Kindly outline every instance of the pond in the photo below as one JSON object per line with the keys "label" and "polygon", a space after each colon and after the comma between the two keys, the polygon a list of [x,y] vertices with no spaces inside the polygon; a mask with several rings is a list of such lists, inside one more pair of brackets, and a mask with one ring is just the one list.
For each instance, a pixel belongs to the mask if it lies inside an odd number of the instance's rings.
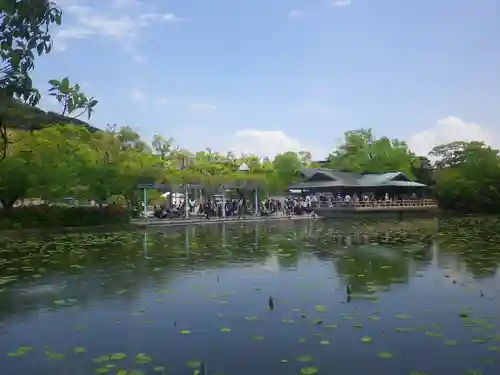
{"label": "pond", "polygon": [[251,375],[260,374],[395,374],[498,374],[500,369],[500,233],[495,226],[473,221],[438,221],[433,219],[408,222],[350,222],[299,220],[268,223],[218,224],[145,232],[80,233],[13,238],[0,237],[0,366],[3,374],[29,375],[78,374],[198,374]]}

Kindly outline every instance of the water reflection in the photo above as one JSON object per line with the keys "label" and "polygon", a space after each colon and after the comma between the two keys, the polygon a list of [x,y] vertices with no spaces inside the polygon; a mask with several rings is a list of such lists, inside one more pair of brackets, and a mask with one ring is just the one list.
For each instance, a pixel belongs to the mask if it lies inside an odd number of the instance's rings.
{"label": "water reflection", "polygon": [[[445,233],[434,221],[361,223],[341,223],[306,220],[266,223],[217,224],[133,233],[84,233],[23,240],[2,239],[0,267],[0,353],[15,353],[20,346],[33,346],[34,350],[20,355],[0,357],[0,366],[6,373],[39,374],[114,372],[119,369],[148,371],[168,366],[170,373],[188,373],[187,362],[209,361],[211,372],[251,374],[258,372],[299,373],[301,368],[314,368],[323,373],[363,373],[367,371],[394,375],[416,371],[445,374],[461,372],[465,369],[498,370],[495,340],[500,337],[497,323],[499,249],[480,239],[463,241],[449,227]],[[128,357],[117,362],[110,359],[97,362],[91,360],[114,353],[124,353]],[[378,352],[389,352],[394,356],[390,362],[377,357]],[[67,358],[54,360],[46,351],[64,354]],[[145,353],[152,361],[133,360],[138,353]],[[374,339],[372,344],[362,344],[362,336]],[[311,361],[299,362],[295,358],[308,355]],[[482,320],[464,322],[463,315]],[[87,353],[76,353],[74,347],[85,348]],[[461,343],[450,350],[452,340]],[[354,352],[358,361],[349,360]]]}

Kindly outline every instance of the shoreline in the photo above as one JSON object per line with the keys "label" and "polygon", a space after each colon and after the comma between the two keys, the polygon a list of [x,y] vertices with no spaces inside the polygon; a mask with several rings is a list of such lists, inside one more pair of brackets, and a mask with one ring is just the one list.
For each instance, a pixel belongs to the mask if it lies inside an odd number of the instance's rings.
{"label": "shoreline", "polygon": [[168,220],[170,219],[133,219],[130,225],[140,228],[175,227],[193,225],[200,225],[222,223],[237,223],[260,222],[272,221],[295,220],[312,220],[323,219],[323,217],[317,216],[310,216],[302,215],[298,216],[290,215],[281,215],[279,216],[242,216],[241,218],[235,217],[226,217],[206,219],[202,218],[185,219],[185,218],[174,219]]}
{"label": "shoreline", "polygon": [[117,225],[118,224],[87,226],[53,227],[54,228],[36,228],[0,229],[0,234],[7,236],[9,235],[30,234],[38,234],[42,233],[46,234],[59,233],[71,233],[83,231],[95,231],[134,230],[151,228],[174,227],[179,227],[193,225],[199,225],[221,223],[240,223],[291,220],[322,219],[322,217],[300,216],[245,216],[240,218],[234,217],[228,217],[219,219],[215,218],[208,220],[204,218],[186,219],[180,218],[171,220],[165,219],[152,219],[148,220],[140,219],[131,219],[130,222]]}

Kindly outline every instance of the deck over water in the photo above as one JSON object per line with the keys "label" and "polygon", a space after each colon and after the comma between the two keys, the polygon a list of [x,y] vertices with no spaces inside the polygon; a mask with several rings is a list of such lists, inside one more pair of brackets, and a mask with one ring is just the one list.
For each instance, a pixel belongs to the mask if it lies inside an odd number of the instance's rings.
{"label": "deck over water", "polygon": [[189,375],[203,362],[207,363],[209,374],[242,375],[268,374],[283,375],[324,375],[500,374],[500,251],[498,246],[499,232],[470,226],[464,231],[457,222],[448,223],[429,220],[365,222],[297,220],[227,224],[109,233],[86,232],[47,237],[0,238],[0,367],[2,375],[179,374]]}
{"label": "deck over water", "polygon": [[339,216],[347,214],[374,213],[372,214],[391,213],[400,213],[437,212],[439,208],[438,204],[435,200],[425,199],[423,200],[409,200],[387,201],[378,201],[342,202],[317,202],[313,203],[313,207],[316,213],[320,216],[326,217]]}

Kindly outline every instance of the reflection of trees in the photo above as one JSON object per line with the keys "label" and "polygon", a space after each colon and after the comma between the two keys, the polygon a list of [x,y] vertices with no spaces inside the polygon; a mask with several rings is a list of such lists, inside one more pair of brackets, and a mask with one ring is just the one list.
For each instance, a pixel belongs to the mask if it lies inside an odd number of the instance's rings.
{"label": "reflection of trees", "polygon": [[379,286],[388,286],[394,283],[407,283],[409,276],[409,272],[408,261],[397,249],[379,246],[374,246],[370,247],[349,247],[339,254],[333,261],[339,275],[344,279],[346,284],[351,286],[353,292],[358,293],[364,293],[369,292],[372,287]]}
{"label": "reflection of trees", "polygon": [[481,278],[486,277],[494,277],[500,266],[500,249],[498,245],[500,242],[500,222],[498,219],[486,218],[466,218],[462,220],[443,220],[440,224],[438,236],[440,253],[453,256],[457,258],[464,264],[466,269],[475,277]]}
{"label": "reflection of trees", "polygon": [[[0,282],[7,282],[0,287],[6,290],[0,294],[0,316],[21,312],[28,306],[34,308],[52,308],[54,299],[78,298],[80,306],[111,298],[121,298],[128,302],[137,297],[144,288],[167,284],[186,270],[218,269],[234,263],[263,263],[272,256],[281,268],[295,267],[300,257],[312,255],[325,262],[332,262],[338,273],[352,288],[355,293],[366,293],[375,287],[382,287],[398,282],[406,282],[414,270],[427,265],[433,258],[431,243],[433,232],[431,227],[414,223],[405,229],[388,227],[388,223],[382,223],[378,231],[375,223],[359,223],[348,226],[344,223],[303,220],[291,220],[263,223],[237,223],[229,225],[213,224],[188,227],[152,230],[146,233],[101,232],[33,237],[23,241],[19,239],[0,239]],[[438,239],[443,253],[460,260],[475,276],[491,276],[500,264],[500,249],[493,245],[491,238],[500,243],[500,230],[490,227],[486,230],[472,226],[464,230],[452,224],[441,225]],[[67,285],[63,290],[44,293],[18,293],[19,291],[42,285],[62,285],[65,281]]]}

